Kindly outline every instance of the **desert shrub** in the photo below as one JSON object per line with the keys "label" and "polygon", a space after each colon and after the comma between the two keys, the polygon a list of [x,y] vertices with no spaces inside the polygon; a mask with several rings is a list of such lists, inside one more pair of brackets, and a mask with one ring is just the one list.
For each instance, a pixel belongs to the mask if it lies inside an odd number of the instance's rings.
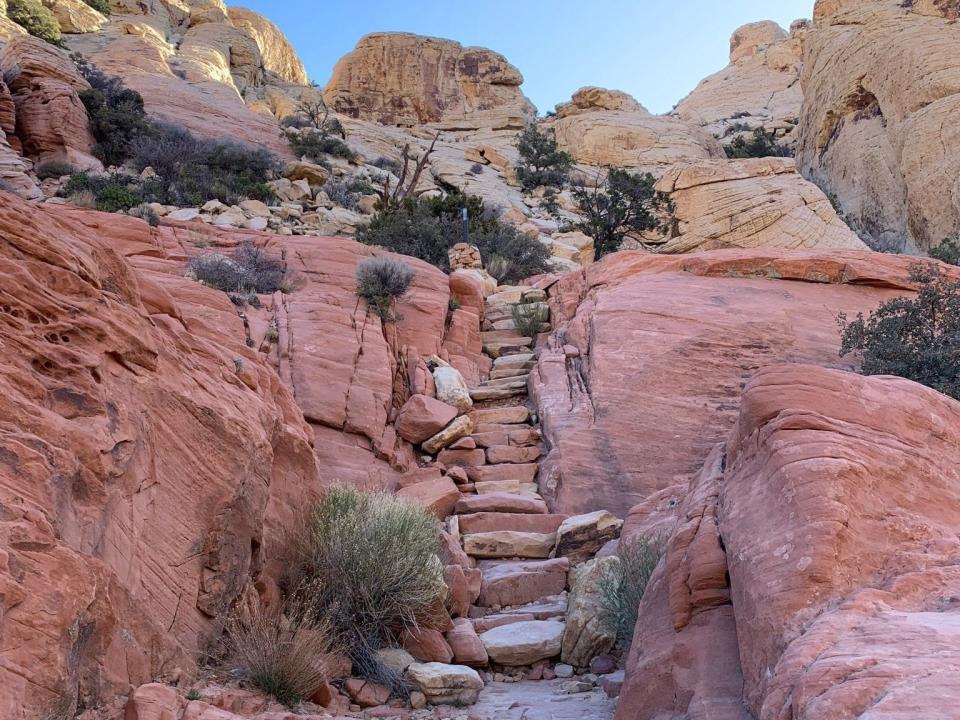
{"label": "desert shrub", "polygon": [[385,493],[365,493],[349,487],[332,487],[310,511],[291,537],[287,582],[290,593],[305,600],[308,619],[329,620],[340,645],[350,654],[357,671],[390,683],[390,678],[376,660],[376,651],[391,645],[400,631],[417,627],[434,627],[440,620],[438,614],[446,595],[437,522],[425,509]]}
{"label": "desert shrub", "polygon": [[[127,211],[149,201],[139,179],[120,173],[114,173],[106,175],[90,175],[84,172],[72,174],[61,190],[60,196],[76,199],[90,193],[94,199],[93,205],[96,209],[107,212]],[[72,204],[83,204],[75,202]]]}
{"label": "desert shrub", "polygon": [[628,647],[632,639],[638,615],[639,605],[650,579],[664,552],[665,541],[661,538],[640,537],[627,541],[621,539],[618,550],[619,563],[613,566],[600,580],[600,618],[611,633],[615,633],[619,645],[624,648]]}
{"label": "desert shrub", "polygon": [[160,222],[158,214],[147,203],[142,203],[128,210],[128,215],[142,219],[147,222],[150,226],[154,227],[159,226]]}
{"label": "desert shrub", "polygon": [[129,147],[131,164],[138,172],[150,166],[160,178],[152,187],[153,201],[174,205],[200,205],[211,199],[217,199],[232,205],[248,198],[271,202],[276,199],[267,182],[279,163],[271,151],[226,140],[214,140],[196,137],[185,128],[162,124],[132,140]]}
{"label": "desert shrub", "polygon": [[122,165],[130,156],[130,144],[136,138],[150,131],[152,127],[147,117],[142,96],[137,92],[124,86],[120,78],[108,76],[76,55],[75,58],[79,69],[92,88],[81,93],[80,97],[87,111],[90,126],[95,142],[93,150],[95,156],[107,165]]}
{"label": "desert shrub", "polygon": [[632,174],[622,169],[610,169],[604,178],[598,178],[592,186],[573,187],[573,196],[583,219],[572,226],[594,239],[597,258],[618,250],[627,235],[652,230],[661,224],[660,215],[670,210],[670,202],[668,198],[654,189],[655,179],[651,174]]}
{"label": "desert shrub", "polygon": [[752,135],[748,140],[745,136],[740,135],[724,148],[728,158],[786,157],[791,155],[790,149],[778,142],[774,132],[767,132],[763,127],[755,128]]}
{"label": "desert shrub", "polygon": [[541,199],[540,208],[551,217],[555,218],[559,216],[560,212],[559,195],[555,188],[548,188],[544,193]]}
{"label": "desert shrub", "polygon": [[235,614],[228,623],[228,666],[250,684],[287,706],[291,707],[312,696],[327,680],[331,665],[331,658],[335,647],[334,636],[328,622],[307,621],[299,604],[290,605],[285,612],[275,609],[262,609],[257,603],[250,611]]}
{"label": "desert shrub", "polygon": [[518,332],[525,337],[535,338],[540,331],[541,326],[547,322],[549,317],[549,309],[542,303],[519,303],[512,306],[511,313],[514,325]]}
{"label": "desert shrub", "polygon": [[562,187],[566,182],[574,161],[569,154],[559,149],[552,130],[541,132],[535,124],[530,124],[519,136],[517,146],[520,156],[520,160],[516,168],[517,177],[525,191],[529,191],[541,186]]}
{"label": "desert shrub", "polygon": [[39,164],[36,168],[36,175],[40,180],[53,179],[58,179],[64,176],[70,176],[76,173],[76,169],[67,162],[59,161],[50,161]]}
{"label": "desert shrub", "polygon": [[109,0],[83,0],[87,5],[101,13],[101,14],[109,16],[111,13],[111,8]]}
{"label": "desert shrub", "polygon": [[379,211],[366,226],[358,230],[357,239],[366,244],[383,247],[397,253],[417,257],[442,269],[449,268],[448,248],[464,240],[460,217],[462,208],[467,208],[469,242],[477,246],[489,266],[492,256],[500,256],[503,264],[501,282],[514,282],[546,271],[550,251],[536,239],[519,233],[517,229],[500,221],[494,211],[485,207],[481,198],[453,192],[438,197],[409,199],[390,209]]}
{"label": "desert shrub", "polygon": [[897,375],[925,385],[960,400],[960,281],[951,281],[934,264],[913,266],[910,278],[919,285],[916,296],[895,298],[883,303],[865,319],[861,312],[852,322],[842,313],[838,317],[841,333],[840,357],[853,354],[862,360],[862,373],[869,375]]}
{"label": "desert shrub", "polygon": [[399,161],[382,156],[375,159],[371,164],[375,167],[397,175],[401,172],[402,167]]}
{"label": "desert shrub", "polygon": [[296,155],[314,162],[320,161],[327,155],[343,158],[351,161],[355,159],[355,154],[345,142],[338,137],[332,137],[322,130],[309,127],[301,130],[288,129],[286,136],[291,148]]}
{"label": "desert shrub", "polygon": [[359,199],[359,195],[351,189],[351,186],[341,180],[335,179],[331,179],[323,186],[323,190],[333,203],[341,207],[352,210],[357,208]]}
{"label": "desert shrub", "polygon": [[382,257],[364,259],[356,269],[357,293],[382,320],[389,322],[395,319],[392,310],[393,301],[401,299],[408,291],[414,276],[414,270],[406,263],[395,258]]}
{"label": "desert shrub", "polygon": [[187,264],[188,275],[208,286],[242,297],[249,297],[258,293],[272,293],[284,289],[285,266],[282,260],[271,255],[264,250],[250,243],[244,243],[236,248],[230,257],[214,252],[203,254],[190,259]]}
{"label": "desert shrub", "polygon": [[62,35],[60,25],[53,13],[38,0],[7,0],[7,17],[19,25],[31,35],[52,44],[60,45],[62,41]]}
{"label": "desert shrub", "polygon": [[298,114],[285,116],[280,123],[281,127],[288,129],[301,129],[314,127],[313,123],[308,118]]}
{"label": "desert shrub", "polygon": [[960,237],[956,236],[952,236],[947,238],[936,247],[931,250],[929,254],[933,258],[949,264],[957,266],[960,265]]}

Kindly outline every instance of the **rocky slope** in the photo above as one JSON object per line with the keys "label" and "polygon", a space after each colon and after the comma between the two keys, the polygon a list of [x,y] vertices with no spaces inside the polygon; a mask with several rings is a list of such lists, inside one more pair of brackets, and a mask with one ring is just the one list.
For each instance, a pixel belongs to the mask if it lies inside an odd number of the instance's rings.
{"label": "rocky slope", "polygon": [[956,124],[947,119],[955,115],[958,102],[958,27],[952,17],[956,12],[954,3],[922,2],[841,2],[821,0],[815,10],[816,24],[806,39],[806,60],[801,79],[805,100],[799,125],[798,162],[804,174],[836,197],[848,218],[877,245],[895,249],[929,249],[960,228],[960,210],[955,200],[958,157],[953,151]]}

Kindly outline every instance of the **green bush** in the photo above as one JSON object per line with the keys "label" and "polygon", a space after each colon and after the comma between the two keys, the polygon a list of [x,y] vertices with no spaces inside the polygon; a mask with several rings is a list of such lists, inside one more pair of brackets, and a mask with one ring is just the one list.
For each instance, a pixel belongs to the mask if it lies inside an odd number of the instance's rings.
{"label": "green bush", "polygon": [[573,195],[583,219],[572,227],[594,238],[597,259],[618,250],[627,235],[653,230],[661,224],[660,215],[672,209],[669,198],[655,190],[655,178],[649,174],[632,174],[622,169],[611,169],[601,181],[599,177],[592,187],[580,186],[573,188]]}
{"label": "green bush", "polygon": [[263,609],[257,604],[249,612],[236,614],[227,624],[228,649],[227,662],[232,671],[263,692],[272,696],[282,704],[292,707],[309,698],[325,683],[329,675],[335,644],[329,623],[308,622],[299,604],[288,607],[286,611]]}
{"label": "green bush", "polygon": [[230,205],[249,198],[270,202],[276,199],[267,182],[279,164],[277,158],[266,149],[256,148],[230,141],[198,138],[184,128],[165,124],[157,124],[148,132],[136,137],[129,145],[130,163],[139,173],[150,166],[162,180],[152,183],[153,200],[164,204],[197,206],[215,198]]}
{"label": "green bush", "polygon": [[960,238],[953,236],[946,239],[936,247],[931,250],[929,254],[933,258],[951,265],[960,266]]}
{"label": "green bush", "polygon": [[519,135],[517,147],[520,154],[520,161],[516,168],[517,177],[525,191],[530,191],[540,186],[555,187],[562,187],[566,182],[574,161],[569,154],[559,149],[552,130],[541,132],[535,124],[531,124]]}
{"label": "green bush", "polygon": [[618,549],[619,562],[600,579],[600,619],[612,634],[616,635],[618,643],[623,648],[629,647],[637,620],[639,605],[650,579],[664,552],[665,541],[661,538],[641,537],[630,541],[621,540]]}
{"label": "green bush", "polygon": [[541,327],[549,321],[549,309],[542,303],[519,303],[512,306],[511,311],[513,323],[517,331],[524,337],[536,338],[537,334],[541,331]]}
{"label": "green bush", "polygon": [[79,70],[91,85],[91,89],[81,93],[80,97],[87,111],[90,126],[95,142],[93,150],[95,156],[107,165],[121,166],[130,157],[130,146],[134,139],[150,131],[152,127],[147,117],[142,96],[135,91],[125,87],[119,78],[109,76],[75,55]]}
{"label": "green bush", "polygon": [[291,537],[286,585],[293,596],[303,599],[307,610],[306,617],[319,622],[329,621],[340,644],[350,655],[358,672],[389,683],[390,678],[375,658],[378,650],[392,645],[403,630],[421,627],[434,627],[442,618],[442,607],[447,591],[443,578],[438,523],[426,510],[386,493],[368,493],[345,487],[333,487],[311,510]]}
{"label": "green bush", "polygon": [[752,137],[748,140],[745,136],[740,135],[724,148],[728,158],[786,157],[791,155],[790,149],[780,144],[777,140],[774,132],[767,132],[763,127],[754,129]]}
{"label": "green bush", "polygon": [[841,357],[852,353],[862,360],[862,372],[867,375],[897,375],[925,385],[960,400],[960,281],[950,281],[935,264],[913,266],[910,278],[919,285],[915,298],[902,297],[886,301],[866,318],[860,313],[852,322],[842,313],[838,317],[841,333]]}
{"label": "green bush", "polygon": [[60,25],[53,13],[38,0],[7,0],[7,17],[19,25],[31,35],[54,45],[60,45],[62,41],[62,35]]}
{"label": "green bush", "polygon": [[392,308],[393,302],[400,299],[408,292],[414,276],[414,270],[406,263],[393,257],[367,258],[360,262],[356,271],[357,295],[365,300],[368,306],[385,322],[393,322],[395,318]]}
{"label": "green bush", "polygon": [[50,161],[39,164],[36,168],[36,175],[40,180],[51,179],[58,179],[64,176],[71,176],[76,173],[76,169],[67,162],[57,161]]}
{"label": "green bush", "polygon": [[313,162],[318,162],[328,155],[343,158],[351,161],[355,160],[355,154],[345,142],[337,137],[330,137],[325,131],[312,128],[288,129],[286,136],[292,150],[298,157],[303,157]]}
{"label": "green bush", "polygon": [[500,221],[494,212],[485,207],[482,199],[453,191],[442,196],[406,200],[397,207],[377,212],[368,225],[358,230],[357,239],[366,244],[382,247],[394,252],[419,258],[444,270],[449,269],[448,249],[463,240],[463,230],[460,218],[462,207],[468,210],[468,235],[470,243],[477,246],[488,265],[495,255],[503,259],[501,276],[495,276],[504,283],[513,282],[548,271],[549,250],[536,239],[519,233],[517,229]]}
{"label": "green bush", "polygon": [[101,14],[109,16],[111,13],[111,8],[109,0],[83,0],[87,5],[101,13]]}

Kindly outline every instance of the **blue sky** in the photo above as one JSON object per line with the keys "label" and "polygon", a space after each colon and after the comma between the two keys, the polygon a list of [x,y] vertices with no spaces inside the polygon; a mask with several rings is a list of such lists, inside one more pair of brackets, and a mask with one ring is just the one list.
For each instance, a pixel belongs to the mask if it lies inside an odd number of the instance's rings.
{"label": "blue sky", "polygon": [[729,36],[740,24],[770,18],[786,28],[793,19],[812,15],[813,0],[666,0],[477,0],[473,2],[413,0],[375,0],[328,2],[309,0],[238,0],[239,4],[261,12],[279,25],[292,41],[314,81],[325,84],[336,61],[351,50],[361,36],[373,31],[404,31],[453,39],[466,45],[486,46],[506,56],[525,76],[524,91],[543,113],[566,99],[582,85],[595,85],[628,91],[653,112],[666,112],[701,80],[727,64]]}

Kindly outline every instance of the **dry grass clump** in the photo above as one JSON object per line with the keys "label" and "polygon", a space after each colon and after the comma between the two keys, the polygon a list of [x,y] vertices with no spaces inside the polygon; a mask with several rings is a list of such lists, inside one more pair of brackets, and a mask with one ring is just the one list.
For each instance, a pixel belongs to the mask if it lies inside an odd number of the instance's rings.
{"label": "dry grass clump", "polygon": [[619,563],[612,566],[600,581],[601,618],[611,631],[616,633],[618,644],[624,648],[629,647],[637,620],[639,605],[651,577],[665,550],[665,540],[660,537],[641,537],[628,541],[621,540],[618,550]]}
{"label": "dry grass clump", "polygon": [[414,270],[406,263],[397,259],[386,257],[364,259],[356,269],[357,295],[365,300],[370,308],[385,322],[391,322],[396,319],[392,310],[393,302],[400,299],[408,292],[414,277]]}

